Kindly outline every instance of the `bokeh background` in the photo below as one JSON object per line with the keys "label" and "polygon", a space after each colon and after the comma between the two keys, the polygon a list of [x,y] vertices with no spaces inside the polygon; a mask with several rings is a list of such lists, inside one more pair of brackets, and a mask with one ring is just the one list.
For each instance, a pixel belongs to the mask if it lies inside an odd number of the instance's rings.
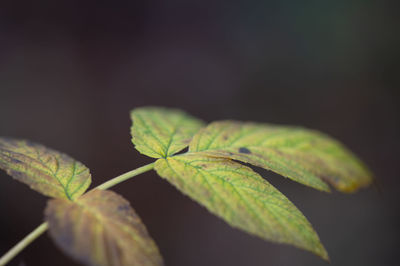
{"label": "bokeh background", "polygon": [[[267,171],[257,170],[290,198],[311,221],[330,254],[332,265],[398,265],[400,161],[399,72],[399,9],[395,2],[366,0],[310,1],[215,1],[211,0],[127,1],[15,1],[0,1],[0,135],[26,138],[65,152],[85,163],[91,170],[95,185],[151,161],[135,151],[130,141],[130,109],[141,106],[156,105],[181,108],[207,121],[229,118],[273,123],[302,125],[323,131],[341,140],[367,163],[375,174],[377,184],[354,195],[325,194],[300,185]],[[167,266],[231,265],[329,265],[313,255],[288,246],[272,244],[231,228],[163,180],[152,171],[113,188],[129,200],[142,218],[159,246]],[[3,253],[42,221],[46,198],[0,172],[0,253]],[[57,249],[47,236],[42,236],[9,265],[77,265]]]}

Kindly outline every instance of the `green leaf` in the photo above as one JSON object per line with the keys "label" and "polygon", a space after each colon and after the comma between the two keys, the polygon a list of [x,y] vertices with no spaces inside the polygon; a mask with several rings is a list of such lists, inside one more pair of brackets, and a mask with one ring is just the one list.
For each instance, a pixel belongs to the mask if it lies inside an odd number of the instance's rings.
{"label": "green leaf", "polygon": [[337,141],[319,132],[298,127],[293,127],[231,121],[221,121],[212,123],[195,135],[189,146],[189,152],[201,152],[210,156],[222,157],[237,160],[270,170],[303,184],[320,190],[329,191],[329,187],[324,181],[328,182],[337,189],[343,192],[352,192],[371,183],[372,177],[370,173],[358,158]]}
{"label": "green leaf", "polygon": [[176,153],[187,147],[194,134],[203,126],[203,122],[179,110],[156,107],[145,107],[134,109],[131,113],[131,118],[133,122],[133,126],[131,127],[132,141],[136,149],[141,153],[154,158],[166,157]]}
{"label": "green leaf", "polygon": [[91,176],[88,169],[81,163],[62,153],[28,141],[4,138],[0,138],[0,168],[4,170],[15,179],[28,185],[33,189],[47,196],[58,198],[65,198],[73,200],[84,193],[91,183]]}
{"label": "green leaf", "polygon": [[184,193],[205,206],[209,211],[222,218],[233,226],[265,239],[281,243],[287,243],[312,252],[328,260],[328,256],[317,235],[308,221],[296,207],[282,194],[250,168],[228,159],[204,156],[200,153],[189,153],[156,160],[155,168],[159,175],[166,179]]}
{"label": "green leaf", "polygon": [[116,193],[109,191],[94,190],[87,193],[74,202],[62,199],[56,199],[49,201],[48,205],[45,212],[49,227],[50,235],[61,249],[76,260],[86,265],[101,266],[128,266],[135,265],[152,266],[163,265],[161,256],[154,242],[150,237],[144,225],[126,200]]}

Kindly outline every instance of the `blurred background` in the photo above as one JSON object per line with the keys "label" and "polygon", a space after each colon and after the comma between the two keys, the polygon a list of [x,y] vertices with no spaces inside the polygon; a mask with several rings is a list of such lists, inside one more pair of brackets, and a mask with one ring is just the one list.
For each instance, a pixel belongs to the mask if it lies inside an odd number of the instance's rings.
{"label": "blurred background", "polygon": [[[16,0],[0,2],[0,135],[29,139],[64,152],[83,162],[91,169],[94,185],[152,161],[134,150],[130,140],[130,109],[141,106],[156,105],[179,108],[205,120],[231,119],[300,125],[323,131],[340,140],[363,159],[375,174],[377,185],[351,195],[322,193],[292,182],[270,172],[256,169],[268,180],[289,197],[313,224],[331,257],[332,265],[398,265],[399,209],[398,191],[400,166],[398,152],[400,148],[399,89],[400,40],[398,7],[395,2],[359,0],[317,1],[213,1],[209,0],[129,1],[37,1]],[[231,228],[153,173],[149,172],[114,188],[131,202],[158,244],[167,266],[234,265],[329,265],[312,254],[287,246],[270,243]],[[46,198],[0,172],[0,255],[5,252],[20,239],[42,222]],[[15,259],[9,265],[77,265],[57,249],[47,236],[42,236]]]}

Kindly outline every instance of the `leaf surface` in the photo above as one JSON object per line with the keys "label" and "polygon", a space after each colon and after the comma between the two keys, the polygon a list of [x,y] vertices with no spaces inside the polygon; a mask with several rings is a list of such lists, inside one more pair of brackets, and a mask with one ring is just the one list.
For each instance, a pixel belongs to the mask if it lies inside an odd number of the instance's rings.
{"label": "leaf surface", "polygon": [[81,163],[73,159],[67,155],[45,147],[39,144],[33,143],[28,141],[4,138],[0,138],[0,168],[4,170],[15,179],[28,185],[33,189],[47,196],[58,198],[67,198],[72,200],[83,194],[89,186],[91,182],[91,176],[88,169]]}
{"label": "leaf surface", "polygon": [[329,187],[324,181],[328,182],[337,189],[343,192],[352,192],[371,183],[372,178],[370,173],[358,158],[337,141],[319,132],[298,127],[278,126],[274,125],[232,121],[213,122],[194,136],[189,147],[189,152],[201,152],[211,156],[228,158],[252,164],[275,172],[303,184],[320,190],[329,191]]}
{"label": "leaf surface", "polygon": [[325,259],[329,259],[327,253],[309,222],[295,206],[282,194],[250,168],[228,159],[205,156],[200,153],[187,153],[157,160],[155,167],[158,174],[166,179],[184,193],[203,205],[211,212],[220,217],[233,226],[265,239],[281,243],[291,244],[314,253]]}
{"label": "leaf surface", "polygon": [[138,151],[148,156],[155,158],[166,157],[178,152],[187,147],[194,134],[203,126],[203,122],[179,110],[157,107],[144,107],[135,109],[131,113],[131,118],[133,122],[131,129],[132,141]]}
{"label": "leaf surface", "polygon": [[152,266],[163,265],[161,256],[154,242],[150,237],[144,225],[126,200],[119,195],[111,191],[94,190],[87,193],[74,202],[62,199],[58,199],[50,200],[45,212],[49,227],[50,235],[61,249],[76,260],[86,265],[101,266]]}

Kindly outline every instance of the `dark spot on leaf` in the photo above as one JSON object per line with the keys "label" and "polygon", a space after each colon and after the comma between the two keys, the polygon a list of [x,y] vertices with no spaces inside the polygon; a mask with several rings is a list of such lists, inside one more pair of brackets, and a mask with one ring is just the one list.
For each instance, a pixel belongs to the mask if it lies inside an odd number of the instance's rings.
{"label": "dark spot on leaf", "polygon": [[248,149],[244,147],[240,147],[239,149],[239,153],[247,154],[251,154],[251,151]]}
{"label": "dark spot on leaf", "polygon": [[35,144],[35,143],[32,142],[28,140],[25,141],[26,146],[33,147],[37,146]]}
{"label": "dark spot on leaf", "polygon": [[8,170],[10,171],[6,171],[10,174],[9,175],[17,179],[26,179],[26,174],[25,176],[22,172],[13,170]]}
{"label": "dark spot on leaf", "polygon": [[15,164],[20,164],[23,162],[19,160],[14,158],[10,158],[11,162]]}
{"label": "dark spot on leaf", "polygon": [[122,205],[118,206],[118,211],[124,211],[125,212],[130,210],[130,206],[127,204]]}

